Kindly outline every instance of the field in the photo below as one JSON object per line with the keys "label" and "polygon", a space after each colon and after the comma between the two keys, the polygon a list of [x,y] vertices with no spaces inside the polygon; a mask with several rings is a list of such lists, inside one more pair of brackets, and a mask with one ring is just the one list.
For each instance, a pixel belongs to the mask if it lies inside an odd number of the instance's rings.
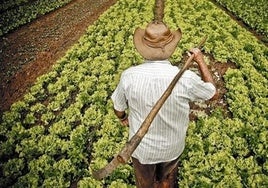
{"label": "field", "polygon": [[[119,0],[102,14],[94,23],[89,26],[83,36],[62,55],[48,72],[39,76],[31,87],[24,93],[22,98],[12,104],[10,108],[2,113],[0,128],[0,142],[1,146],[0,155],[0,187],[125,187],[134,187],[133,170],[130,162],[116,169],[109,177],[99,182],[91,177],[92,171],[105,166],[121,149],[127,140],[127,128],[122,127],[114,115],[110,97],[118,82],[122,71],[131,66],[143,62],[140,56],[136,51],[132,42],[132,35],[135,28],[144,27],[153,17],[152,8],[154,4],[153,0],[141,1]],[[174,64],[181,66],[185,59],[185,52],[199,42],[205,36],[209,36],[204,48],[207,62],[217,82],[217,86],[220,92],[220,98],[214,102],[198,103],[192,104],[191,122],[187,134],[187,144],[185,150],[180,159],[179,177],[179,187],[268,187],[268,155],[267,146],[268,134],[267,130],[268,126],[268,80],[268,49],[265,43],[257,38],[248,30],[236,22],[222,9],[209,0],[171,0],[166,2],[164,21],[173,29],[180,27],[183,33],[183,37],[171,59]],[[267,32],[265,20],[256,26],[265,37]]]}

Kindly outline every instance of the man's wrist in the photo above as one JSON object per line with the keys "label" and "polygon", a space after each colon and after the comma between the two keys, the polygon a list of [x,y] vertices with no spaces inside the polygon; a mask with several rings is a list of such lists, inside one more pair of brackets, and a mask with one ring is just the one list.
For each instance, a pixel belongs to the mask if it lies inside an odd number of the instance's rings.
{"label": "man's wrist", "polygon": [[127,119],[128,118],[128,114],[126,113],[124,113],[124,115],[120,117],[117,117],[121,120],[119,121],[123,121]]}
{"label": "man's wrist", "polygon": [[119,111],[114,108],[115,115],[116,115],[119,120],[120,118],[120,121],[123,121],[127,119],[128,118],[128,114],[124,111]]}

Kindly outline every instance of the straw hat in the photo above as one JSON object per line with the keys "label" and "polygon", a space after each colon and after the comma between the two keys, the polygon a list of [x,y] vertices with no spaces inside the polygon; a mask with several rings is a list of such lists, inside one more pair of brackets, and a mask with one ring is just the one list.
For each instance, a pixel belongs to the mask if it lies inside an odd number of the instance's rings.
{"label": "straw hat", "polygon": [[177,31],[172,31],[167,27],[165,23],[156,21],[151,21],[153,22],[149,23],[145,29],[137,28],[134,33],[134,44],[137,50],[145,59],[152,60],[162,60],[167,59],[172,55],[175,50],[177,45],[181,38],[182,34],[180,29],[175,30]]}

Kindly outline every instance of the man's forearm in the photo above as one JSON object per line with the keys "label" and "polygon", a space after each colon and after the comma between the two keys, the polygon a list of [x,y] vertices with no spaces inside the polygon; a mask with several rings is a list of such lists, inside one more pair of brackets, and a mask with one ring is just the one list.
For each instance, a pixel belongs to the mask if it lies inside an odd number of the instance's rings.
{"label": "man's forearm", "polygon": [[205,62],[201,62],[203,63],[199,63],[199,70],[201,74],[202,79],[206,82],[210,82],[211,83],[215,86],[215,83],[213,79],[212,75],[207,66]]}
{"label": "man's forearm", "polygon": [[[215,86],[216,90],[215,94],[214,95],[211,99],[212,100],[214,100],[218,98],[219,96],[218,89],[217,91],[216,85],[213,79],[212,75],[209,70],[208,67],[205,62],[204,59],[202,52],[198,48],[194,48],[190,50],[193,55],[194,53],[194,60],[198,65],[199,70],[201,74],[201,77],[204,82],[209,82],[213,84]],[[191,55],[189,52],[189,56]]]}
{"label": "man's forearm", "polygon": [[115,109],[114,108],[115,115],[121,120],[123,120],[127,115],[125,111],[119,111]]}
{"label": "man's forearm", "polygon": [[128,118],[128,114],[124,111],[119,111],[115,109],[114,108],[115,115],[119,118],[122,125],[127,126],[129,125]]}
{"label": "man's forearm", "polygon": [[[191,48],[191,53],[194,54],[194,60],[198,65],[199,70],[201,74],[202,79],[204,82],[208,82],[212,83],[215,87],[215,85],[212,75],[209,70],[204,60],[204,58],[202,52],[197,48],[193,48],[192,50]],[[191,55],[190,53],[189,56]]]}

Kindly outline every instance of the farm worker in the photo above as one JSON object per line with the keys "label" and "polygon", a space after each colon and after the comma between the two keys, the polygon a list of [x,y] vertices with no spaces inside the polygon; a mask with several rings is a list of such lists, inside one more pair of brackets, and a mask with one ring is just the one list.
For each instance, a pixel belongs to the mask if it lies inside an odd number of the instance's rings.
{"label": "farm worker", "polygon": [[[199,100],[209,100],[217,93],[214,84],[212,76],[204,60],[203,55],[197,47],[190,50],[194,57],[194,61],[198,64],[201,77],[189,70],[185,71],[180,79],[154,119],[148,131],[132,155],[132,160],[134,169],[136,184],[138,188],[169,187],[167,188],[177,187],[178,159],[184,150],[186,133],[189,121],[189,102]],[[145,29],[137,28],[134,34],[134,44],[137,50],[144,59],[144,63],[129,68],[122,73],[120,81],[112,95],[112,99],[116,116],[120,119],[122,124],[129,127],[129,139],[133,136],[149,113],[158,99],[159,99],[179,70],[178,66],[173,66],[169,60],[182,36],[181,30],[172,31],[167,27],[165,23],[153,21],[147,25]]]}

